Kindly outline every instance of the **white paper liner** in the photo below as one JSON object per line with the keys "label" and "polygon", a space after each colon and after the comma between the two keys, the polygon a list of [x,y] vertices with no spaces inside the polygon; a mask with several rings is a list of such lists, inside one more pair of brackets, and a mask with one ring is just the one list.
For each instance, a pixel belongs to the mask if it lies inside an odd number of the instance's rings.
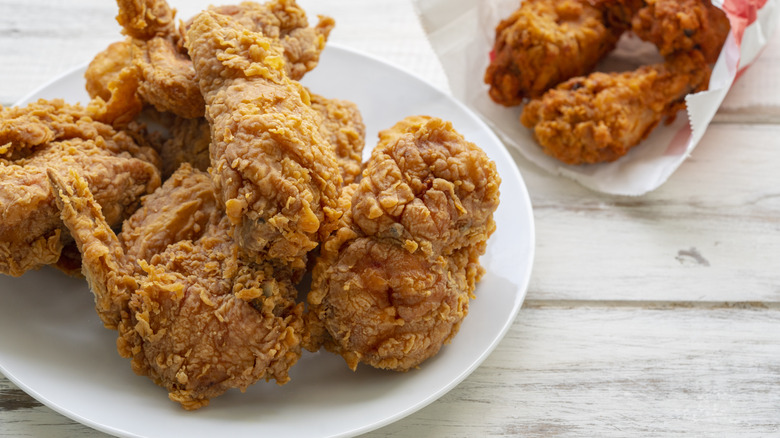
{"label": "white paper liner", "polygon": [[[493,102],[488,95],[488,86],[482,81],[494,40],[496,25],[519,6],[519,0],[414,0],[416,9],[430,42],[442,65],[453,95],[480,114],[508,146],[516,148],[529,160],[550,172],[572,178],[588,188],[609,194],[638,196],[658,188],[676,170],[695,148],[738,75],[755,60],[775,30],[780,14],[779,0],[713,0],[713,4],[726,12],[733,26],[712,73],[708,90],[687,96],[687,117],[681,111],[672,124],[661,124],[641,143],[615,162],[576,166],[566,165],[544,154],[534,140],[531,131],[518,122],[522,107],[507,108]],[[599,70],[625,69],[625,63],[640,65],[658,62],[658,54],[653,47],[647,48],[636,37],[621,38],[616,54],[600,65]],[[616,62],[624,65],[609,65]]]}

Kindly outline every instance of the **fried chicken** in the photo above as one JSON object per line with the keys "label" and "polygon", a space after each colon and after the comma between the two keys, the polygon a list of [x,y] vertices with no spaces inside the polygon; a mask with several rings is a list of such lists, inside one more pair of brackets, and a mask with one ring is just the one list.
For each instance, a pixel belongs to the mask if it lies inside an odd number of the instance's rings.
{"label": "fried chicken", "polygon": [[[212,138],[208,121],[204,118],[189,119],[176,116],[170,113],[160,113],[152,109],[147,109],[142,116],[145,123],[139,123],[129,126],[135,134],[154,146],[161,158],[163,179],[171,175],[182,163],[187,162],[197,169],[206,171],[210,165],[209,146]],[[323,136],[334,150],[342,178],[346,182],[353,182],[360,175],[362,162],[362,153],[365,143],[365,127],[360,111],[354,103],[337,99],[329,99],[311,92],[311,106],[319,118],[317,123]],[[146,130],[146,123],[163,128],[163,132]]]}
{"label": "fried chicken", "polygon": [[219,208],[209,175],[185,164],[157,191],[145,198],[143,207],[126,222],[120,235],[116,236],[106,222],[85,181],[74,171],[63,173],[50,170],[48,176],[55,189],[63,220],[75,238],[83,257],[84,272],[95,296],[97,309],[106,327],[118,329],[117,351],[124,357],[130,358],[133,370],[168,390],[169,398],[189,410],[207,405],[209,400],[232,388],[244,389],[261,379],[274,379],[281,385],[289,380],[288,369],[301,357],[302,305],[294,303],[296,292],[289,279],[276,277],[270,265],[243,260],[230,232],[230,223]]}
{"label": "fried chicken", "polygon": [[661,55],[665,56],[682,52],[701,51],[708,63],[715,63],[719,55],[730,28],[730,23],[725,13],[714,5],[708,0],[646,0],[644,6],[632,17],[631,24],[632,31],[639,37],[656,45]]}
{"label": "fried chicken", "polygon": [[574,78],[551,90],[540,98],[530,101],[523,110],[520,121],[527,127],[533,129],[534,135],[545,153],[567,164],[582,164],[614,161],[646,137],[661,120],[673,117],[685,104],[685,95],[707,88],[711,69],[701,52],[671,56],[665,63],[641,67],[634,71],[618,73],[594,73],[586,77]]}
{"label": "fried chicken", "polygon": [[167,36],[175,32],[176,27],[175,18],[175,10],[169,7],[165,0],[117,0],[119,12],[116,18],[118,22],[123,29],[123,33],[134,39],[147,41],[157,36]]}
{"label": "fried chicken", "polygon": [[[185,118],[203,117],[205,104],[200,93],[192,63],[183,43],[186,26],[177,29],[174,22],[175,11],[169,7],[165,0],[117,0],[119,11],[117,19],[129,39],[111,45],[90,64],[86,73],[88,92],[95,102],[92,106],[95,117],[107,123],[125,123],[140,112],[142,103],[151,104],[160,111],[168,111]],[[285,67],[289,76],[297,80],[317,65],[326,40],[335,23],[330,17],[321,17],[316,27],[310,27],[304,11],[292,0],[272,0],[264,4],[251,2],[210,8],[220,13],[228,15],[255,31],[263,32],[283,51],[286,61]],[[120,76],[121,80],[112,82],[108,78]]]}
{"label": "fried chicken", "polygon": [[500,180],[495,165],[477,146],[468,142],[445,121],[429,117],[409,117],[380,134],[380,141],[368,162],[361,181],[344,188],[338,206],[343,212],[338,229],[324,242],[313,272],[312,288],[307,298],[309,308],[307,319],[311,337],[305,341],[306,348],[315,350],[321,346],[342,355],[352,370],[361,362],[380,368],[405,371],[415,367],[438,352],[457,332],[468,311],[469,299],[484,271],[477,258],[485,251],[487,239],[495,229],[493,214],[498,205]]}
{"label": "fried chicken", "polygon": [[525,98],[538,97],[550,88],[570,78],[589,73],[604,56],[614,48],[620,36],[629,27],[628,20],[637,4],[636,0],[524,0],[516,11],[498,24],[490,63],[484,77],[484,82],[490,85],[489,95],[497,103],[507,106],[520,105]]}
{"label": "fried chicken", "polygon": [[320,130],[317,113],[310,107],[310,95],[304,87],[287,76],[284,57],[274,41],[260,33],[253,32],[228,16],[206,10],[197,16],[188,31],[187,43],[207,106],[206,116],[211,126],[211,172],[219,198],[233,227],[233,235],[247,254],[262,260],[273,259],[302,271],[306,264],[306,254],[317,246],[319,241],[333,229],[338,218],[335,208],[342,182],[334,152]]}
{"label": "fried chicken", "polygon": [[365,143],[365,126],[360,112],[356,104],[349,101],[337,99],[329,99],[310,92],[312,109],[318,114],[320,131],[332,148],[335,154],[344,184],[352,183],[359,177],[362,170],[362,153]]}
{"label": "fried chicken", "polygon": [[283,55],[285,62],[284,68],[287,75],[294,80],[300,80],[308,72],[317,66],[321,52],[324,48],[328,37],[335,25],[335,21],[331,18],[326,16],[320,16],[318,22],[314,27],[310,27],[304,10],[293,0],[271,0],[261,4],[250,2],[243,2],[238,5],[217,6],[210,9],[219,14],[228,16],[253,32],[260,32],[271,40],[272,44],[276,45]]}
{"label": "fried chicken", "polygon": [[128,39],[110,45],[90,62],[85,72],[86,90],[92,99],[87,106],[89,113],[95,120],[115,126],[125,126],[131,121],[142,111],[144,104],[137,92],[141,79],[139,73],[132,64],[132,41]]}
{"label": "fried chicken", "polygon": [[[58,170],[77,169],[91,188],[109,226],[117,226],[137,208],[141,196],[151,192],[160,185],[159,158],[151,148],[137,145],[128,134],[91,119],[85,109],[78,105],[69,105],[60,100],[40,100],[23,107],[0,108],[0,238],[0,272],[17,277],[26,271],[58,262],[64,248],[72,239],[62,223],[46,175],[46,168]],[[69,272],[77,261],[70,259],[62,266]]]}

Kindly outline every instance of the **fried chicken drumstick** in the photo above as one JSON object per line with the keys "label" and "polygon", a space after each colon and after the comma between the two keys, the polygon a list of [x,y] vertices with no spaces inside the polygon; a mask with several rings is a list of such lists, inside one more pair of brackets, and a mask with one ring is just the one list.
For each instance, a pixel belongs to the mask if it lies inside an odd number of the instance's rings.
{"label": "fried chicken drumstick", "polygon": [[207,105],[206,115],[211,127],[211,172],[218,195],[233,226],[233,235],[247,254],[262,260],[271,259],[299,270],[305,269],[307,253],[316,247],[319,241],[334,228],[337,217],[336,204],[342,182],[335,153],[317,124],[317,112],[310,106],[311,98],[307,90],[287,76],[284,57],[272,40],[261,33],[253,32],[231,17],[212,11],[205,11],[197,16],[188,30],[188,48],[199,78],[201,90]]}
{"label": "fried chicken drumstick", "polygon": [[[573,78],[529,102],[522,111],[521,122],[533,130],[535,138],[545,153],[567,164],[588,164],[613,161],[624,155],[646,137],[664,119],[671,121],[677,112],[685,108],[685,97],[689,94],[707,89],[712,67],[728,34],[729,24],[725,14],[707,0],[651,0],[644,3],[631,18],[632,30],[641,38],[655,44],[666,61],[662,63],[643,67],[631,72],[609,73],[596,72],[584,77]],[[609,2],[621,0],[603,0]]]}
{"label": "fried chicken drumstick", "polygon": [[218,206],[210,176],[185,164],[159,189],[145,199],[143,207],[126,222],[120,235],[116,236],[106,222],[85,181],[74,171],[65,172],[49,171],[48,176],[56,194],[63,220],[73,235],[83,256],[83,269],[95,297],[97,311],[106,326],[118,330],[117,348],[122,357],[130,358],[134,373],[147,376],[169,391],[169,398],[189,410],[201,408],[213,398],[232,388],[244,389],[261,379],[274,379],[281,385],[289,380],[288,370],[300,357],[303,325],[301,304],[295,304],[296,291],[289,279],[276,276],[271,266],[245,261],[230,234],[230,224]]}
{"label": "fried chicken drumstick", "polygon": [[629,26],[629,20],[637,0],[524,0],[516,11],[498,25],[490,63],[484,77],[484,82],[490,85],[489,95],[497,103],[507,106],[520,105],[525,98],[538,97],[548,89],[572,77],[588,74],[604,56],[614,48],[620,36]]}
{"label": "fried chicken drumstick", "polygon": [[545,153],[567,164],[588,164],[613,161],[625,154],[642,140],[665,118],[673,118],[678,111],[685,107],[685,95],[707,88],[711,69],[700,52],[675,56],[665,63],[641,67],[634,71],[618,73],[605,73],[597,72],[585,77],[574,78],[549,91],[540,98],[530,101],[523,110],[520,120],[525,126],[532,129],[535,137]]}
{"label": "fried chicken drumstick", "polygon": [[307,317],[311,337],[305,343],[307,349],[315,350],[322,346],[343,356],[352,370],[361,362],[375,367],[403,371],[413,368],[434,354],[455,335],[468,310],[469,300],[483,271],[477,258],[485,251],[487,239],[495,228],[493,213],[498,206],[500,181],[494,163],[479,149],[453,130],[451,124],[430,117],[410,117],[380,134],[380,141],[368,162],[360,182],[346,186],[338,203],[343,213],[338,229],[323,244],[313,272],[312,289],[307,298],[309,306]]}
{"label": "fried chicken drumstick", "polygon": [[[141,196],[151,192],[160,186],[159,157],[150,147],[138,145],[127,133],[91,119],[83,106],[66,104],[61,100],[40,100],[23,107],[0,108],[0,222],[0,272],[18,277],[28,270],[59,262],[64,247],[73,240],[62,223],[52,192],[46,178],[47,167],[58,170],[77,169],[90,186],[109,226],[117,226],[138,207]],[[64,265],[64,270],[70,270],[74,266]]]}

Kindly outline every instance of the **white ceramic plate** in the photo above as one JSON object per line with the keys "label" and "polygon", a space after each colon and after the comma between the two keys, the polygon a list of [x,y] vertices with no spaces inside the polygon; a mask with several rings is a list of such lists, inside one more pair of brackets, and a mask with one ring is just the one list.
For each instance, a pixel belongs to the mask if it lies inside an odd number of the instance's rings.
{"label": "white ceramic plate", "polygon": [[[531,271],[534,248],[534,230],[531,206],[526,188],[512,158],[489,128],[465,106],[423,81],[382,61],[336,46],[328,46],[317,69],[305,77],[305,84],[321,95],[351,100],[359,104],[367,126],[367,144],[373,146],[378,131],[389,127],[407,115],[428,114],[452,121],[455,128],[471,141],[482,147],[496,163],[502,180],[500,205],[496,214],[497,228],[482,259],[487,273],[478,286],[467,317],[455,339],[419,369],[406,373],[383,372],[363,365],[352,373],[341,358],[325,352],[305,354],[290,372],[291,382],[283,386],[261,381],[243,394],[235,390],[216,398],[204,409],[189,413],[167,398],[166,391],[132,372],[128,361],[120,357],[115,348],[116,333],[102,327],[94,310],[92,297],[84,280],[70,278],[51,267],[16,278],[0,276],[0,369],[10,380],[44,404],[70,418],[110,434],[135,437],[206,436],[252,437],[265,436],[351,436],[383,426],[421,409],[457,385],[485,360],[507,331],[523,302]],[[82,68],[64,75],[17,103],[21,105],[38,98],[63,98],[70,102],[86,102]]]}

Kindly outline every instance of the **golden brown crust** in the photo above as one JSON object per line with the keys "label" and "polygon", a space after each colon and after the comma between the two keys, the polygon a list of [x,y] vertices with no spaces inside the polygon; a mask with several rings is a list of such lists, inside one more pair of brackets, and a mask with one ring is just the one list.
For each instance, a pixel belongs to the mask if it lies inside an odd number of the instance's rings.
{"label": "golden brown crust", "polygon": [[136,209],[141,196],[156,189],[160,185],[159,160],[154,150],[137,145],[129,135],[108,125],[94,121],[82,106],[65,104],[62,100],[40,100],[27,106],[0,109],[0,253],[0,272],[17,276],[28,270],[57,262],[63,247],[72,239],[63,227],[46,175],[47,168],[57,170],[78,169],[90,185],[109,223],[116,226]]}
{"label": "golden brown crust", "polygon": [[119,330],[117,344],[120,355],[130,358],[134,372],[147,376],[169,391],[169,398],[189,410],[208,405],[209,400],[232,388],[244,389],[261,379],[274,379],[281,385],[289,380],[288,370],[300,357],[303,326],[301,305],[294,302],[296,292],[289,279],[277,276],[272,266],[244,261],[230,234],[229,222],[217,205],[210,176],[185,164],[160,189],[144,199],[144,207],[126,222],[120,235],[116,236],[104,220],[85,182],[74,172],[63,174],[49,172],[49,179],[56,190],[64,221],[73,234],[83,256],[84,271],[95,296],[97,309],[106,326]]}
{"label": "golden brown crust", "polygon": [[661,55],[665,56],[682,52],[701,51],[708,63],[714,63],[719,55],[729,30],[730,26],[727,16],[723,11],[715,6],[708,0],[646,0],[644,5],[632,18],[631,29],[639,37],[656,45]]}
{"label": "golden brown crust", "polygon": [[175,10],[169,7],[165,0],[117,0],[119,12],[116,18],[118,22],[123,29],[123,33],[137,40],[148,40],[154,38],[155,36],[168,35],[175,31]]}
{"label": "golden brown crust", "polygon": [[614,48],[620,36],[626,30],[627,25],[620,26],[613,23],[605,8],[593,5],[587,0],[524,0],[516,11],[498,25],[490,63],[483,80],[490,85],[489,95],[495,102],[507,106],[519,105],[526,98],[538,97],[548,89],[569,78],[589,73],[604,56]]}
{"label": "golden brown crust", "polygon": [[442,345],[454,336],[467,313],[469,299],[482,272],[478,258],[485,250],[486,241],[495,228],[493,213],[498,205],[500,180],[493,164],[483,152],[454,131],[451,124],[430,117],[410,117],[380,134],[380,143],[372,154],[359,183],[345,187],[338,204],[342,214],[338,228],[323,244],[313,272],[312,289],[307,298],[309,309],[307,320],[310,337],[304,345],[310,350],[322,346],[343,356],[353,370],[360,361],[375,367],[405,371],[415,367],[438,352]]}
{"label": "golden brown crust", "polygon": [[685,104],[685,95],[705,88],[709,79],[710,68],[701,54],[695,52],[691,55],[677,55],[665,63],[641,67],[635,71],[619,73],[594,73],[585,77],[572,79],[551,90],[540,98],[530,101],[523,110],[520,121],[527,127],[533,129],[535,137],[545,153],[567,164],[587,164],[613,161],[624,155],[648,135],[653,128],[665,118],[673,117]]}
{"label": "golden brown crust", "polygon": [[342,182],[334,152],[316,124],[317,117],[310,105],[309,93],[298,83],[289,79],[284,68],[285,60],[273,41],[261,34],[253,32],[227,16],[208,11],[197,16],[188,32],[188,48],[200,80],[201,89],[207,104],[207,114],[212,130],[211,171],[219,197],[234,227],[234,234],[243,250],[259,258],[276,259],[298,269],[305,269],[306,254],[317,246],[319,240],[333,229],[336,219],[335,204]]}
{"label": "golden brown crust", "polygon": [[323,135],[333,149],[344,184],[352,183],[358,178],[362,170],[362,154],[365,143],[365,125],[357,105],[350,101],[335,99],[328,99],[315,94],[310,94],[312,108],[320,117],[319,125]]}

